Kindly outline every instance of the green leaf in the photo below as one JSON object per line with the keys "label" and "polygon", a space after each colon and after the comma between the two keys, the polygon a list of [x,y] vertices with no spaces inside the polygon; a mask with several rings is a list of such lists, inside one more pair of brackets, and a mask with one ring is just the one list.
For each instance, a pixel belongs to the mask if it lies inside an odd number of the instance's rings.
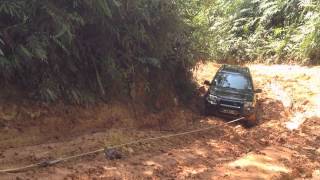
{"label": "green leaf", "polygon": [[67,32],[67,28],[66,25],[62,24],[62,27],[59,33],[54,36],[56,38],[58,38],[62,36]]}
{"label": "green leaf", "polygon": [[111,10],[108,3],[107,4],[107,0],[96,0],[99,12],[103,15],[108,17],[111,18],[112,16]]}
{"label": "green leaf", "polygon": [[121,5],[121,3],[117,0],[112,0],[113,4],[119,8]]}
{"label": "green leaf", "polygon": [[9,60],[5,57],[4,56],[0,56],[0,68],[3,67],[8,66],[6,65],[10,65],[10,64]]}
{"label": "green leaf", "polygon": [[5,43],[0,37],[0,43],[3,45],[5,45]]}
{"label": "green leaf", "polygon": [[47,51],[41,47],[38,47],[34,49],[34,53],[36,57],[43,61],[46,61],[47,59]]}
{"label": "green leaf", "polygon": [[58,39],[53,37],[52,39],[58,46],[59,47],[68,55],[72,54],[70,52],[64,44]]}
{"label": "green leaf", "polygon": [[20,54],[26,58],[32,58],[33,55],[32,54],[29,50],[22,45],[19,45],[18,50],[22,53]]}

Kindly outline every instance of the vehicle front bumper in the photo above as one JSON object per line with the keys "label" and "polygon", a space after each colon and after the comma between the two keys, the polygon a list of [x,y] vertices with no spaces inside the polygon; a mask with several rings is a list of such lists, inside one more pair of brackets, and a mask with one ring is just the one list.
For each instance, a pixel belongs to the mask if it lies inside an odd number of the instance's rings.
{"label": "vehicle front bumper", "polygon": [[[255,113],[254,109],[249,110],[249,111],[244,109],[243,107],[240,107],[240,109],[234,108],[230,108],[222,107],[219,103],[215,104],[211,104],[210,102],[206,101],[205,100],[205,104],[207,111],[214,115],[219,116],[230,119],[234,118],[243,117],[247,120],[254,121],[255,119]],[[223,109],[226,109],[237,112],[238,113],[227,113],[223,112]]]}

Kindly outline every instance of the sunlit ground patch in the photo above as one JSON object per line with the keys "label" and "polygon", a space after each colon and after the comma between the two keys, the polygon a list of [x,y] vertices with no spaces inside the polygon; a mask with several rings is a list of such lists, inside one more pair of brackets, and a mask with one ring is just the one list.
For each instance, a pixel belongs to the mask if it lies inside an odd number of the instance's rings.
{"label": "sunlit ground patch", "polygon": [[269,179],[275,175],[280,174],[289,174],[293,171],[282,162],[286,161],[290,163],[292,156],[295,152],[290,150],[286,148],[276,146],[272,146],[262,150],[260,153],[252,153],[248,154],[237,160],[226,164],[225,169],[225,174],[232,178],[235,177],[249,179]]}
{"label": "sunlit ground patch", "polygon": [[200,165],[202,164],[199,165],[195,167],[196,166],[182,166],[181,169],[182,170],[180,174],[179,173],[180,177],[186,177],[199,174],[204,172],[209,169],[208,168],[208,167],[204,165]]}
{"label": "sunlit ground patch", "polygon": [[291,171],[284,166],[277,164],[279,163],[272,162],[273,159],[267,156],[267,157],[260,155],[248,155],[248,156],[242,159],[241,159],[229,164],[231,165],[228,166],[235,168],[248,168],[246,167],[252,168],[256,168],[264,171],[273,172],[279,172],[288,173]]}

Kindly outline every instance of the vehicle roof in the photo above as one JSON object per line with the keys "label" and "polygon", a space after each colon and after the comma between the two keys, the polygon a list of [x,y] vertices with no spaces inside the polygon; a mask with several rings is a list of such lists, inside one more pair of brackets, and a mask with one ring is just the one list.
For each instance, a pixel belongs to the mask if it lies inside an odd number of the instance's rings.
{"label": "vehicle roof", "polygon": [[235,65],[222,65],[221,69],[220,67],[220,72],[231,72],[245,74],[250,76],[250,72],[248,67],[241,66]]}

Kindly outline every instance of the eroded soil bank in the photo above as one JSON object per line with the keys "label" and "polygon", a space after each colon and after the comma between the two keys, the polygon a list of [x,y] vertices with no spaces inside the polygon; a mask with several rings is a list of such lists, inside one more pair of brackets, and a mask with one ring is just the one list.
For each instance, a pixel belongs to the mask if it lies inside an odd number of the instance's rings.
{"label": "eroded soil bank", "polygon": [[[189,110],[179,106],[161,113],[139,116],[140,125],[133,124],[131,105],[115,104],[107,106],[103,105],[89,111],[84,108],[61,108],[57,114],[66,114],[64,119],[71,118],[67,123],[55,118],[55,113],[38,112],[36,107],[32,111],[26,107],[10,104],[7,108],[2,109],[0,133],[0,169],[26,165],[40,161],[88,151],[106,146],[130,141],[142,138],[159,136],[201,127],[215,126],[211,131],[169,139],[165,139],[147,143],[143,143],[119,149],[123,155],[123,159],[111,161],[106,159],[103,154],[78,159],[51,167],[35,169],[25,172],[14,174],[0,174],[1,179],[295,179],[320,179],[320,80],[319,75],[320,67],[306,67],[283,65],[250,65],[256,87],[264,90],[259,96],[262,113],[260,125],[249,129],[240,124],[226,125],[222,119],[214,117],[204,117],[198,112]],[[193,73],[199,85],[199,93],[203,92],[202,81],[211,79],[219,65],[210,63],[201,66]],[[27,121],[10,123],[16,116],[26,116]],[[160,123],[165,123],[165,127],[159,127]],[[25,130],[24,126],[33,127]],[[12,108],[20,109],[14,112]]]}

